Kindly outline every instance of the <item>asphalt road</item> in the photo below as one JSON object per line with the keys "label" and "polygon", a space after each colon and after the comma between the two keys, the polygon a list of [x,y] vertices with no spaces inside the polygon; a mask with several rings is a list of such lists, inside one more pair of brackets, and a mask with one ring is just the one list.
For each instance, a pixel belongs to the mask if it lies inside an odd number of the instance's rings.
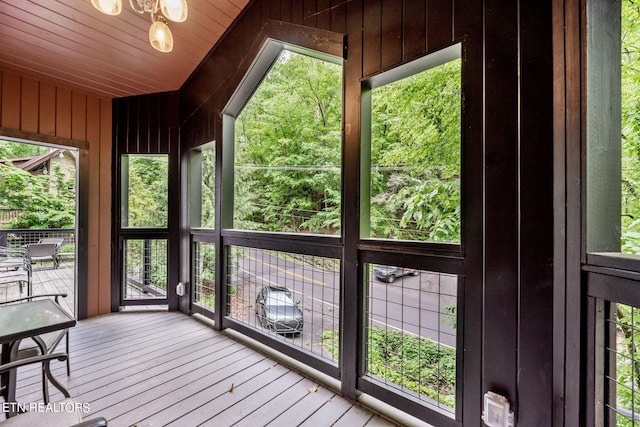
{"label": "asphalt road", "polygon": [[[239,315],[244,322],[261,327],[255,315],[255,296],[263,286],[271,285],[284,286],[293,292],[304,315],[304,326],[303,333],[287,339],[314,352],[322,353],[326,358],[326,350],[322,348],[322,332],[326,330],[337,330],[339,326],[340,276],[338,263],[331,261],[322,264],[322,258],[317,257],[314,267],[293,258],[286,259],[265,251],[247,248],[235,257],[233,266],[237,275],[236,287],[239,299],[243,301],[245,312]],[[370,323],[376,327],[400,330],[429,338],[446,346],[456,347],[456,330],[454,326],[454,317],[449,310],[455,306],[457,283],[456,276],[421,271],[417,276],[406,275],[389,284],[376,279],[370,274],[368,293]]]}

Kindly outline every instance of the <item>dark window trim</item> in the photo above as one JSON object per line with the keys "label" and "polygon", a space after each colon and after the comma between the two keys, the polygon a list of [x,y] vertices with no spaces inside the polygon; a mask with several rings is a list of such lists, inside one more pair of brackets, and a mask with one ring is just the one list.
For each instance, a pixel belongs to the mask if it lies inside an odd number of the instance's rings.
{"label": "dark window trim", "polygon": [[606,267],[615,269],[631,271],[640,273],[640,255],[621,253],[606,252],[602,253],[588,253],[586,256],[586,265],[589,265],[599,267]]}
{"label": "dark window trim", "polygon": [[410,253],[414,253],[427,254],[437,256],[442,256],[463,257],[462,252],[462,245],[456,244],[432,242],[412,241],[377,238],[359,239],[358,249],[363,250],[401,250]]}
{"label": "dark window trim", "polygon": [[169,267],[171,256],[170,234],[168,230],[162,229],[141,229],[122,229],[119,234],[119,253],[121,257],[120,264],[122,268],[120,272],[123,276],[125,267],[124,252],[125,242],[128,240],[162,240],[166,242],[167,256],[167,289],[165,298],[125,299],[122,292],[123,278],[121,275],[119,280],[118,301],[119,306],[163,305],[169,304],[170,295],[171,281]]}
{"label": "dark window trim", "polygon": [[359,251],[361,263],[395,265],[414,268],[438,273],[453,274],[461,276],[465,275],[465,266],[464,259],[459,257],[436,256],[420,254],[412,254],[404,252],[378,251]]}
{"label": "dark window trim", "polygon": [[[464,133],[462,122],[460,127],[461,144],[460,148],[461,196],[460,239],[462,243],[397,240],[369,237],[370,223],[370,192],[371,170],[370,166],[371,148],[371,110],[372,106],[371,95],[371,90],[395,82],[455,60],[463,60],[462,42],[458,42],[414,60],[371,77],[361,79],[361,124],[360,195],[360,246],[365,242],[374,242],[389,247],[405,247],[409,250],[421,248],[418,250],[436,253],[443,251],[450,251],[463,252],[464,234],[463,184],[464,176]],[[461,117],[464,112],[463,105],[461,105]]]}
{"label": "dark window trim", "polygon": [[615,401],[615,390],[611,390],[607,385],[606,376],[616,377],[616,369],[615,360],[611,360],[611,353],[606,350],[611,340],[616,340],[616,326],[612,324],[607,325],[606,319],[612,318],[612,311],[617,303],[636,307],[640,307],[640,295],[638,291],[640,284],[640,273],[630,272],[607,268],[583,266],[585,291],[584,318],[585,327],[584,350],[584,362],[585,379],[583,392],[585,396],[584,409],[586,422],[591,425],[604,422],[604,425],[615,424],[615,420],[609,420],[609,412],[605,406],[607,402]]}
{"label": "dark window trim", "polygon": [[[329,53],[306,46],[296,46],[267,37],[250,67],[226,105],[222,110],[223,126],[223,140],[222,164],[225,165],[222,180],[222,231],[234,229],[233,224],[235,201],[234,191],[235,183],[235,171],[234,167],[235,157],[235,120],[242,110],[283,50],[289,50],[328,62],[342,65],[341,58],[333,56]],[[290,235],[296,235],[299,233],[286,233]]]}
{"label": "dark window trim", "polygon": [[225,245],[234,245],[289,252],[294,252],[303,254],[323,256],[335,258],[340,258],[342,254],[342,246],[339,238],[329,236],[309,235],[293,235],[285,233],[273,233],[251,232],[224,230],[222,236]]}
{"label": "dark window trim", "polygon": [[[361,112],[360,191],[360,237],[357,242],[358,261],[360,266],[358,273],[359,283],[363,282],[364,273],[362,265],[371,263],[397,265],[439,273],[454,274],[458,276],[457,308],[458,306],[456,345],[456,399],[455,418],[435,406],[426,405],[422,402],[417,402],[389,387],[370,381],[362,375],[365,369],[363,358],[366,345],[359,340],[359,369],[360,375],[357,380],[357,388],[429,423],[446,426],[461,426],[463,417],[465,397],[464,389],[465,347],[464,331],[465,325],[464,319],[472,315],[465,310],[465,291],[464,287],[466,268],[464,249],[465,211],[464,206],[466,198],[465,193],[464,177],[471,174],[470,165],[465,163],[465,150],[464,105],[461,105],[461,143],[460,150],[461,193],[460,244],[454,243],[400,240],[368,237],[370,214],[370,191],[369,187],[370,175],[371,90],[376,88],[411,76],[454,60],[460,60],[464,63],[462,43],[458,42],[449,46],[375,76],[361,79]],[[360,324],[358,330],[365,331],[366,320],[362,311],[358,316]],[[462,91],[464,91],[465,74],[463,70],[461,78]],[[467,391],[469,397],[474,394]]]}
{"label": "dark window trim", "polygon": [[[189,233],[192,242],[200,241],[216,244],[216,313],[207,312],[203,314],[213,320],[217,329],[230,327],[271,346],[271,340],[226,316],[226,293],[225,268],[228,245],[236,245],[316,254],[335,253],[342,263],[342,300],[340,323],[345,333],[341,334],[341,354],[336,367],[282,343],[274,343],[273,347],[321,370],[329,366],[337,371],[333,375],[341,379],[343,395],[355,399],[360,391],[359,385],[361,364],[357,360],[362,354],[362,279],[362,268],[358,266],[361,256],[376,258],[382,254],[400,257],[410,264],[423,267],[428,266],[434,271],[458,273],[462,281],[465,267],[462,245],[396,241],[379,242],[374,239],[360,239],[353,220],[359,217],[356,202],[345,203],[345,188],[351,197],[359,192],[356,185],[359,167],[360,124],[354,119],[348,135],[343,136],[342,171],[343,210],[342,223],[347,223],[349,242],[343,237],[260,232],[232,229],[228,218],[233,218],[233,204],[229,203],[233,196],[233,167],[217,169],[216,230],[192,228]],[[233,75],[229,76],[219,95],[222,103],[231,98],[234,90],[243,79],[260,48],[266,40],[295,44],[314,50],[332,45],[334,51],[347,52],[343,34],[332,33],[329,41],[318,36],[329,32],[269,21]],[[477,402],[477,392],[461,393],[463,380],[470,379],[470,389],[480,384],[480,345],[470,349],[466,359],[458,357],[458,398],[456,408],[456,420],[446,417],[453,425],[461,425],[463,407],[468,414],[473,412]],[[223,114],[218,127],[216,165],[233,165],[233,151],[225,141],[233,140],[233,114]],[[468,317],[464,308],[464,290],[461,284],[458,297],[460,310],[459,327],[463,330],[462,318],[475,319],[470,335],[479,334],[480,302],[477,297]],[[480,156],[465,164],[464,153],[472,155],[480,153],[470,144],[462,149],[462,168],[469,177],[480,172]],[[480,206],[478,193],[467,194],[461,182],[461,202]],[[229,113],[239,113],[239,101],[252,92],[248,91],[229,102]],[[466,217],[461,225],[462,230],[472,231],[477,236],[476,222]],[[428,406],[418,405],[413,412],[420,418],[431,417]],[[463,139],[477,139],[477,126],[473,132],[462,127]],[[353,110],[357,102],[357,95],[351,106],[343,106],[343,117],[349,116],[355,119],[353,111],[345,114],[347,108]],[[470,249],[478,255],[480,246],[478,242],[471,241]],[[478,370],[468,369],[463,376],[462,366],[468,362]],[[463,76],[463,89],[474,76]],[[344,92],[360,93],[359,83],[357,90],[345,87]],[[479,272],[477,263],[470,263],[475,273]],[[200,307],[192,305],[191,312],[200,312]],[[347,177],[357,178],[345,183],[345,172]],[[261,68],[268,68],[269,61],[265,61]],[[475,345],[479,340],[473,339],[468,341]],[[468,292],[476,298],[479,292]],[[271,31],[280,32],[281,36],[273,35]],[[402,401],[403,396],[395,396]],[[351,71],[355,69],[351,62]]]}
{"label": "dark window trim", "polygon": [[[132,156],[143,157],[162,157],[166,158],[168,167],[167,176],[168,183],[169,185],[170,174],[169,169],[170,167],[171,157],[170,153],[121,153],[119,161],[121,175],[120,180],[120,186],[128,185],[129,160]],[[120,196],[120,221],[118,225],[121,233],[126,230],[154,229],[161,230],[168,230],[169,228],[168,224],[169,220],[168,216],[169,212],[169,206],[167,206],[167,226],[149,227],[141,227],[125,225],[123,224],[128,224],[128,197],[129,191],[125,192],[123,188],[119,188]],[[127,174],[126,179],[123,176],[126,169]],[[124,158],[128,159],[125,163]]]}
{"label": "dark window trim", "polygon": [[289,345],[276,339],[270,338],[264,334],[252,328],[248,327],[243,324],[225,316],[223,319],[223,328],[231,328],[240,332],[248,337],[265,344],[277,351],[315,369],[336,379],[340,379],[340,371],[339,367],[321,359],[317,356]]}

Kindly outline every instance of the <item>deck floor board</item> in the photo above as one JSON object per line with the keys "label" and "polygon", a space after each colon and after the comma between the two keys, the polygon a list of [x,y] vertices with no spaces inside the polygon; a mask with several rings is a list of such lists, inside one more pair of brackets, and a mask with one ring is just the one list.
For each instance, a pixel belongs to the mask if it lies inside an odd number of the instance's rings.
{"label": "deck floor board", "polygon": [[[283,365],[184,314],[171,312],[113,313],[81,321],[71,331],[71,375],[67,377],[64,364],[56,361],[52,365],[54,376],[66,386],[76,401],[89,404],[91,411],[84,417],[102,416],[108,419],[110,426],[148,426],[155,425],[193,426],[200,425],[223,426],[259,426],[264,425],[289,427],[302,424],[309,425],[388,426],[392,424]],[[32,367],[18,369],[17,399],[21,402],[41,402],[39,369]],[[50,386],[52,401],[61,400],[63,396]]]}
{"label": "deck floor board", "polygon": [[[333,392],[323,387],[313,387],[316,389],[313,393],[307,390],[304,396],[296,404],[291,406],[268,424],[267,425],[271,427],[289,427],[292,425],[300,425],[309,417],[313,415],[317,411],[324,405],[336,396]],[[335,418],[339,418],[341,414],[337,414]]]}
{"label": "deck floor board", "polygon": [[256,408],[242,419],[237,422],[234,426],[246,426],[267,425],[278,417],[290,407],[294,406],[307,394],[309,389],[313,387],[314,383],[310,380],[306,378],[301,378],[298,382],[281,393],[273,396],[272,400],[263,405]]}
{"label": "deck floor board", "polygon": [[291,371],[287,371],[281,378],[255,390],[253,393],[237,401],[237,402],[221,411],[214,416],[207,419],[203,425],[220,426],[230,426],[239,422],[258,408],[268,404],[275,398],[282,394],[283,391],[291,387],[301,381],[298,375]]}
{"label": "deck floor board", "polygon": [[[72,346],[71,357],[72,375],[67,384],[74,389],[80,385],[89,383],[89,386],[99,378],[108,377],[113,381],[126,376],[131,369],[136,369],[149,364],[147,357],[154,357],[153,366],[157,365],[157,359],[162,359],[168,357],[172,360],[178,359],[172,352],[184,352],[184,347],[191,345],[193,340],[189,341],[185,339],[191,336],[199,337],[195,331],[188,331],[182,332],[175,330],[162,335],[159,331],[155,338],[150,335],[140,335],[137,331],[125,339],[117,341],[106,340],[101,346],[103,348],[107,347],[109,351],[105,352],[93,345],[84,347]],[[38,393],[40,377],[35,371],[30,377],[25,377],[25,391],[29,392],[34,390]],[[66,371],[63,363],[53,363],[52,370],[56,378],[66,377]],[[130,340],[136,340],[140,348],[130,349]],[[119,354],[126,351],[128,358],[124,362]],[[163,349],[164,354],[158,357],[157,353]],[[153,342],[154,338],[160,342]],[[172,342],[168,345],[164,342]],[[59,347],[62,352],[63,347]]]}

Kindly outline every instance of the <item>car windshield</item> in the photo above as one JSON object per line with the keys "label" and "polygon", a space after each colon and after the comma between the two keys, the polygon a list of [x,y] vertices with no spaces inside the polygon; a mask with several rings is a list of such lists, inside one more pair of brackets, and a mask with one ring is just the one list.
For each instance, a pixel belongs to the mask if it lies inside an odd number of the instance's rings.
{"label": "car windshield", "polygon": [[294,305],[293,299],[290,293],[284,292],[270,292],[267,297],[265,305],[272,306],[287,306]]}

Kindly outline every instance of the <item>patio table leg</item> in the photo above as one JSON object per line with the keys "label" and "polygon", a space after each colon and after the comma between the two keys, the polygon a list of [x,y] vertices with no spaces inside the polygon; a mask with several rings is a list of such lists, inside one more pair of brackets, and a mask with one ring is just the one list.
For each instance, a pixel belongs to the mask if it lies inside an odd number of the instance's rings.
{"label": "patio table leg", "polygon": [[[0,374],[0,387],[2,391],[2,396],[5,402],[9,401],[8,400],[8,393],[9,373]],[[2,346],[2,352],[0,360],[0,364],[5,364],[9,362],[10,354],[10,347],[9,343],[3,343]]]}
{"label": "patio table leg", "polygon": [[[11,403],[16,402],[16,391],[17,369],[12,369],[2,375],[3,396],[6,402]],[[2,346],[2,364],[8,363],[16,359],[21,340],[18,340],[13,342],[4,344]],[[7,418],[14,416],[18,413],[14,411],[9,411],[6,415]]]}

